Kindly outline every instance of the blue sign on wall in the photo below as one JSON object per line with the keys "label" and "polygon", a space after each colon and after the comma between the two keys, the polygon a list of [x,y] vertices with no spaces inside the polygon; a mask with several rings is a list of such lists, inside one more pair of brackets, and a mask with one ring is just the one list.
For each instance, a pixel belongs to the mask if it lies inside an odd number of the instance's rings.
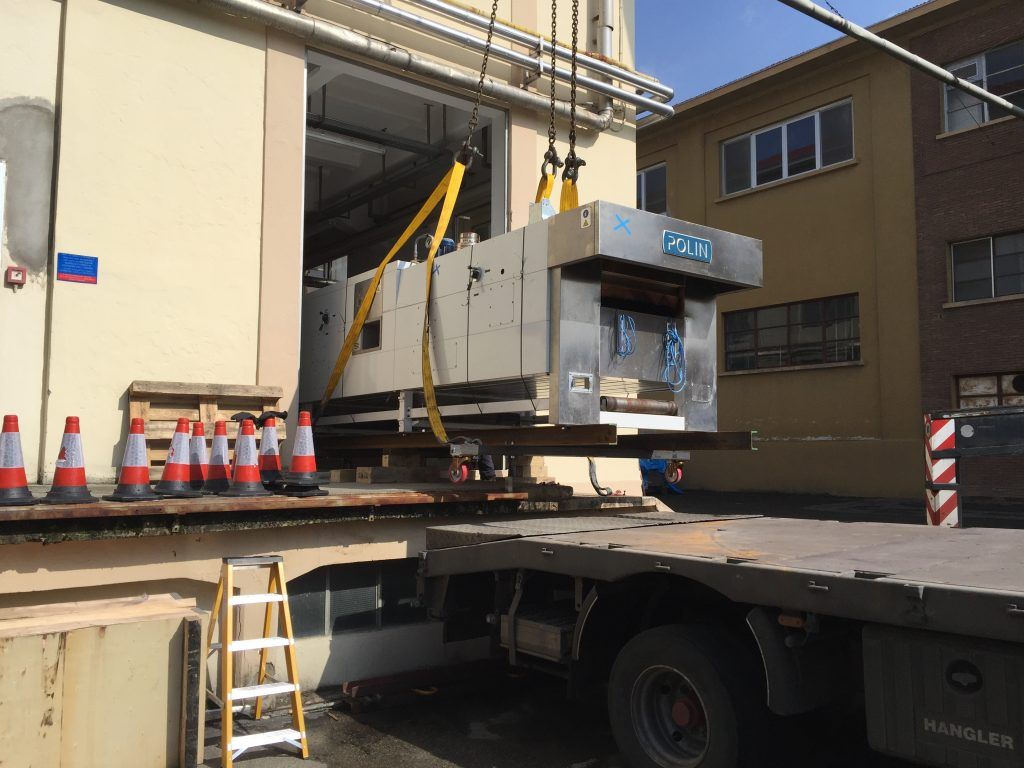
{"label": "blue sign on wall", "polygon": [[712,262],[712,244],[710,240],[705,239],[665,230],[663,234],[663,253],[706,263]]}
{"label": "blue sign on wall", "polygon": [[98,284],[98,257],[87,256],[65,253],[57,253],[57,280],[91,284]]}

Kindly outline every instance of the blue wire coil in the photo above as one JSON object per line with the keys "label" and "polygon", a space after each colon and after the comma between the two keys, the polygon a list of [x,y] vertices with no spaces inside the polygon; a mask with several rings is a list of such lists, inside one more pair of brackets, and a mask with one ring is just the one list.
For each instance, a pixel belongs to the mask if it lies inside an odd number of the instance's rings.
{"label": "blue wire coil", "polygon": [[664,356],[665,366],[663,371],[662,378],[673,393],[679,393],[684,389],[686,372],[685,353],[683,342],[674,323],[669,322],[666,326],[664,337]]}
{"label": "blue wire coil", "polygon": [[618,313],[617,320],[616,353],[620,358],[626,358],[634,353],[636,346],[636,331],[634,318],[630,315],[623,313]]}

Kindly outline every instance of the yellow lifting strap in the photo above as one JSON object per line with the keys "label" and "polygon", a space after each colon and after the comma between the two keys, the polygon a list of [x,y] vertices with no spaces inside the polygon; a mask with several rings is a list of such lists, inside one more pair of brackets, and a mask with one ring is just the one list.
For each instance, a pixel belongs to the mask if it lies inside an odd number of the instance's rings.
{"label": "yellow lifting strap", "polygon": [[555,174],[542,173],[538,186],[535,198],[535,203],[540,204],[544,198],[550,200],[555,180]]}
{"label": "yellow lifting strap", "polygon": [[[429,291],[433,261],[444,233],[449,225],[466,166],[458,161],[453,166],[433,191],[377,268],[370,285],[355,315],[330,376],[320,403],[321,413],[340,381],[371,308],[386,267],[443,199],[444,201],[436,232],[427,259],[427,285],[425,313],[429,311]],[[430,372],[427,317],[425,315],[423,337],[423,356],[425,361],[424,392],[427,401],[428,415],[434,434],[444,443],[447,439],[437,409]]]}
{"label": "yellow lifting strap", "polygon": [[450,222],[466,168],[464,164],[456,162],[449,174],[444,200],[433,239],[426,260],[426,282],[421,351],[422,377],[422,385],[428,418],[433,434],[440,443],[447,444],[448,438],[438,409],[432,376],[430,357],[429,328],[430,296],[434,260],[439,246]]}
{"label": "yellow lifting strap", "polygon": [[559,208],[560,212],[564,212],[572,210],[579,206],[578,189],[575,182],[571,179],[565,178],[562,183]]}

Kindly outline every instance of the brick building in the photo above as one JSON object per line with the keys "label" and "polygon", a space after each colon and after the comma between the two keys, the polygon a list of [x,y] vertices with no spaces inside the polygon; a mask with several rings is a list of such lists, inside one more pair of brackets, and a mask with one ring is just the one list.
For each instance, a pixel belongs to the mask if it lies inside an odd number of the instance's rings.
{"label": "brick building", "polygon": [[[983,405],[1024,405],[1024,123],[915,72],[911,82],[916,202],[922,401],[925,410]],[[916,53],[1018,104],[1024,104],[1024,8],[1017,1],[970,5],[972,11],[910,39],[909,47]],[[1024,476],[1018,458],[988,458],[963,463],[962,479],[970,488],[995,496],[1024,496]]]}

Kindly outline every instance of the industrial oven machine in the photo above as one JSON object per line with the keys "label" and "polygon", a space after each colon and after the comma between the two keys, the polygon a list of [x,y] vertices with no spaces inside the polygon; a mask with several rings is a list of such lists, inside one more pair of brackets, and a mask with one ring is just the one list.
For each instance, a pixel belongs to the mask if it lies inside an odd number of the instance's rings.
{"label": "industrial oven machine", "polygon": [[[489,443],[499,453],[544,453],[680,458],[688,446],[717,447],[708,435],[717,431],[717,295],[762,284],[762,248],[757,240],[600,200],[435,258],[430,313],[433,374],[441,413],[451,436],[481,434],[482,439],[453,440],[452,455],[466,452],[457,445]],[[326,411],[317,422],[319,431],[348,433],[355,448],[429,445],[421,386],[421,337],[425,297],[425,262],[395,260],[386,269],[356,349]],[[370,284],[372,271],[348,277],[304,296],[301,400],[319,401],[347,329]]]}

